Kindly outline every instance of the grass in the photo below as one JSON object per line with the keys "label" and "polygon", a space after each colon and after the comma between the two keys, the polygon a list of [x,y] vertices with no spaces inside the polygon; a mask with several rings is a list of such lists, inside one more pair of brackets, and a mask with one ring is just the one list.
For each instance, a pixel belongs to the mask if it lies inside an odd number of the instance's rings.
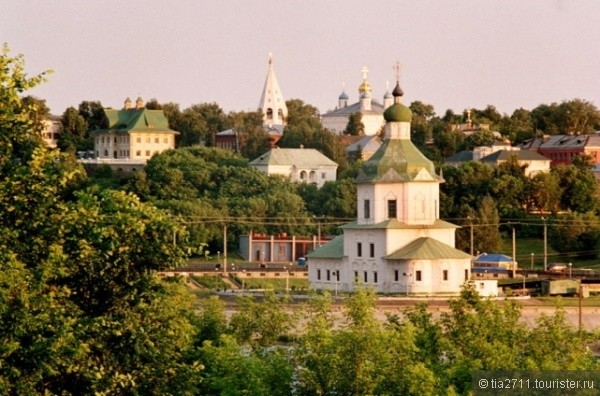
{"label": "grass", "polygon": [[[519,267],[527,269],[531,268],[531,253],[534,253],[534,269],[542,269],[544,260],[544,243],[543,239],[533,238],[519,238],[517,235],[515,246],[516,253],[515,258],[518,263]],[[558,262],[563,263],[572,263],[574,268],[585,268],[600,269],[600,259],[583,259],[573,256],[573,254],[562,254],[555,251],[548,242],[547,251],[547,264]],[[512,257],[512,238],[503,237],[501,247],[501,253]]]}
{"label": "grass", "polygon": [[207,289],[214,290],[223,289],[229,286],[218,276],[192,276],[191,278],[195,281],[200,285]]}
{"label": "grass", "polygon": [[[271,289],[277,292],[284,292],[286,287],[286,279],[258,278],[251,278],[249,279],[245,279],[244,284],[245,289]],[[307,279],[290,279],[288,280],[289,284],[289,289],[292,291],[307,291],[309,288],[309,283]]]}

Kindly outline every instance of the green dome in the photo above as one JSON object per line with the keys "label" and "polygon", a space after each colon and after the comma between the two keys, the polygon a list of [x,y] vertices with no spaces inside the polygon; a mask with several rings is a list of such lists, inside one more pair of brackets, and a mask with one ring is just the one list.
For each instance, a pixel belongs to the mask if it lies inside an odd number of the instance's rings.
{"label": "green dome", "polygon": [[386,122],[411,122],[412,118],[412,111],[407,107],[399,103],[395,103],[387,109],[385,111],[383,115]]}

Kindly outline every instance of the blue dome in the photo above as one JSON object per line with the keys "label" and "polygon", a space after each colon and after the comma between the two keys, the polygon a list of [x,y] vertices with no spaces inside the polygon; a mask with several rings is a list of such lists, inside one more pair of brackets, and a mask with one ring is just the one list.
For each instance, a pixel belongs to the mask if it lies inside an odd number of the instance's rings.
{"label": "blue dome", "polygon": [[341,95],[340,93],[339,100],[347,100],[349,99],[348,95],[344,92],[343,91]]}

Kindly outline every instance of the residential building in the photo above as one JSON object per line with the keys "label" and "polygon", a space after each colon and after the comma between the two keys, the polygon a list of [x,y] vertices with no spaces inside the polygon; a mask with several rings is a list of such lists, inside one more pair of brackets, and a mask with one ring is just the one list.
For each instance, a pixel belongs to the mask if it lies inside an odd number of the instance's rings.
{"label": "residential building", "polygon": [[381,138],[376,135],[369,135],[360,137],[350,136],[341,136],[342,140],[342,144],[348,138],[354,138],[352,142],[346,145],[346,151],[348,155],[352,158],[359,159],[366,161],[378,150],[382,143]]}
{"label": "residential building", "polygon": [[483,162],[493,167],[496,167],[503,163],[507,162],[514,158],[520,166],[526,167],[524,171],[526,176],[531,177],[539,173],[546,173],[550,171],[550,160],[542,155],[532,151],[524,150],[504,144],[493,144],[495,145],[477,147],[472,151],[462,151],[455,154],[444,161],[445,165],[458,166],[465,162],[476,160]]}
{"label": "residential building", "polygon": [[48,147],[55,148],[57,147],[60,136],[61,128],[61,117],[52,115],[51,115],[42,121],[44,128],[42,132],[42,138]]}
{"label": "residential building", "polygon": [[340,227],[344,233],[307,255],[310,285],[319,290],[337,290],[351,292],[359,285],[369,286],[381,293],[402,293],[418,295],[458,295],[464,282],[470,279],[471,256],[455,248],[455,232],[458,226],[439,219],[439,184],[443,182],[441,175],[436,174],[433,162],[426,158],[410,140],[412,111],[401,103],[402,91],[398,83],[393,91],[394,103],[384,112],[385,130],[382,145],[361,168],[355,181],[357,188],[357,220]]}
{"label": "residential building", "polygon": [[534,151],[550,159],[552,166],[563,164],[571,164],[574,157],[583,154],[590,156],[593,163],[600,164],[600,134],[594,134],[568,135],[555,135],[539,137],[523,142],[519,147],[525,150]]}
{"label": "residential building", "polygon": [[361,113],[364,130],[365,135],[375,135],[380,131],[384,123],[383,113],[392,103],[392,97],[388,90],[384,96],[383,104],[372,99],[372,89],[367,77],[368,70],[365,66],[362,70],[363,76],[363,80],[358,89],[359,95],[359,101],[348,105],[349,97],[344,90],[338,99],[338,106],[333,110],[327,112],[321,115],[321,120],[323,127],[332,131],[339,135],[343,134],[346,129],[350,116],[356,113]]}
{"label": "residential building", "polygon": [[322,187],[325,182],[336,180],[337,163],[331,160],[316,149],[305,149],[275,148],[248,163],[253,167],[270,175],[282,175],[294,182],[304,182],[316,184],[318,187]]}
{"label": "residential building", "polygon": [[139,97],[134,105],[128,97],[124,103],[124,108],[120,110],[110,109],[104,109],[104,128],[90,132],[94,138],[94,143],[96,159],[86,161],[87,164],[106,164],[117,170],[132,171],[141,169],[152,156],[166,150],[175,148],[175,138],[179,133],[169,128],[167,119],[162,110],[150,110],[145,108],[143,100]]}

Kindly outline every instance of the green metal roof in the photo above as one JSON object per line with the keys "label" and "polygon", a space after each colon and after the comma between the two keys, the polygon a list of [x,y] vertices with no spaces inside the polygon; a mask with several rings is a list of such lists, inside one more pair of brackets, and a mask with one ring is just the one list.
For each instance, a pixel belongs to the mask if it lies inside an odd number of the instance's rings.
{"label": "green metal roof", "polygon": [[302,148],[298,149],[282,148],[275,148],[255,159],[248,164],[253,165],[294,165],[303,168],[309,168],[321,166],[333,166],[337,167],[337,163],[331,160],[316,149],[306,149]]}
{"label": "green metal roof", "polygon": [[436,219],[434,223],[430,225],[420,224],[406,224],[399,221],[395,219],[391,219],[375,224],[359,224],[355,221],[356,222],[351,222],[341,226],[340,228],[345,229],[448,229],[452,229],[461,228],[461,227],[451,223],[442,220]]}
{"label": "green metal roof", "polygon": [[411,122],[412,118],[412,112],[409,108],[405,106],[400,103],[396,103],[386,109],[384,113],[384,117],[385,121],[390,122]]}
{"label": "green metal roof", "polygon": [[318,248],[314,251],[308,254],[307,253],[307,258],[317,258],[338,259],[343,257],[343,236],[337,236],[326,244]]}
{"label": "green metal roof", "polygon": [[423,260],[446,259],[471,259],[470,255],[435,239],[428,237],[422,237],[417,239],[400,249],[385,258],[389,260]]}
{"label": "green metal roof", "polygon": [[356,183],[371,183],[375,182],[388,183],[409,182],[417,179],[425,181],[427,179],[437,182],[439,179],[435,172],[435,168],[433,162],[423,155],[413,143],[408,139],[389,139],[384,141],[380,147],[366,163],[361,168],[356,179]]}
{"label": "green metal roof", "polygon": [[154,132],[158,131],[165,132],[176,133],[179,133],[169,128],[168,121],[162,110],[151,110],[144,108],[135,108],[131,109],[124,109],[120,110],[108,109],[104,109],[104,112],[108,127],[101,131],[130,132]]}

